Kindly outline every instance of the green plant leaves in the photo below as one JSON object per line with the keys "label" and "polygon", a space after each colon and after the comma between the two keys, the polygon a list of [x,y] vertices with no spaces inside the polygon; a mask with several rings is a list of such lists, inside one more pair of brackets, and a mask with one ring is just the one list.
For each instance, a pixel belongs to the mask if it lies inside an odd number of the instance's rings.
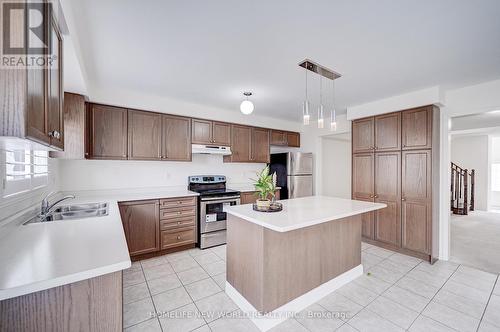
{"label": "green plant leaves", "polygon": [[269,166],[267,166],[259,173],[257,173],[257,179],[252,181],[255,181],[254,186],[260,199],[265,200],[271,197],[275,197],[276,183],[276,176],[274,173],[269,175],[270,171]]}

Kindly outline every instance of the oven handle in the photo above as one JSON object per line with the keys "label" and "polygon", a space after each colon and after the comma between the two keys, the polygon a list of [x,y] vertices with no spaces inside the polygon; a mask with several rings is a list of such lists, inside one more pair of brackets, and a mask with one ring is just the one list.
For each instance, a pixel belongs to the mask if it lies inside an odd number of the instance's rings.
{"label": "oven handle", "polygon": [[226,197],[220,198],[222,197],[212,198],[201,198],[201,201],[217,201],[224,202],[229,200],[240,199],[240,196],[229,196],[231,197]]}

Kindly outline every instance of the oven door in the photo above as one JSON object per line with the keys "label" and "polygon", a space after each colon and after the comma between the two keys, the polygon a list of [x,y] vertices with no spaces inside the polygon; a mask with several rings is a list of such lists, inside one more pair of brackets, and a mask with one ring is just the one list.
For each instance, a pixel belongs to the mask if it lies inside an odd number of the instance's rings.
{"label": "oven door", "polygon": [[233,197],[213,198],[208,197],[206,198],[201,198],[200,205],[200,234],[221,230],[226,230],[226,221],[227,215],[224,211],[225,206],[240,205],[240,196],[231,196]]}

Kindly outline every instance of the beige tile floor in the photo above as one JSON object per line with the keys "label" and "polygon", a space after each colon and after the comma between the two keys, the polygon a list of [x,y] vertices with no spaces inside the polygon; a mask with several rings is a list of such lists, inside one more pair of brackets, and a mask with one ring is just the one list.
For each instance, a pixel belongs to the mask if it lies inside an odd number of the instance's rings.
{"label": "beige tile floor", "polygon": [[[362,258],[365,274],[326,297],[297,315],[274,328],[272,332],[342,331],[405,331],[500,331],[500,287],[497,275],[454,263],[439,261],[433,265],[414,258],[389,251],[363,243]],[[238,308],[224,292],[225,274],[225,245],[202,251],[195,249],[134,263],[130,269],[124,272],[124,331],[195,331],[199,332],[212,331],[217,332],[258,331],[255,325],[241,314]]]}

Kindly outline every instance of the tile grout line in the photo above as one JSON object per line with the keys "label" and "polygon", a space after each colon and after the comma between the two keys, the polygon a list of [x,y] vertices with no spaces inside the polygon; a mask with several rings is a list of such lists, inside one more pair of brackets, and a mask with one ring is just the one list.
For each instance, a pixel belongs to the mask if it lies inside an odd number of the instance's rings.
{"label": "tile grout line", "polygon": [[443,284],[433,296],[430,300],[422,310],[419,315],[412,323],[409,328],[410,329],[411,328],[418,317],[423,316],[434,321],[454,330],[456,330],[456,329],[432,318],[427,316],[423,315],[422,314],[429,305],[430,304],[431,304],[433,300],[436,296],[441,290],[445,285],[457,271],[460,266],[460,263],[454,270],[453,272],[446,280]]}
{"label": "tile grout line", "polygon": [[497,276],[495,280],[495,282],[492,289],[485,307],[482,314],[477,328],[476,331],[479,331],[479,329],[483,320],[485,314],[492,296],[493,296],[494,291],[498,282],[499,277],[498,273]]}
{"label": "tile grout line", "polygon": [[[398,279],[393,283],[392,282],[391,287],[390,287],[385,290],[380,294],[373,300],[365,306],[357,314],[353,316],[350,320],[354,318],[356,316],[364,309],[368,310],[382,319],[387,321],[396,326],[402,328],[401,326],[395,323],[390,320],[383,317],[369,309],[368,306],[374,302],[379,298],[390,288],[394,286],[398,286],[395,284],[400,280],[404,278],[409,273],[413,270],[424,261],[421,261],[405,273]],[[393,255],[388,256],[384,259],[378,263],[370,267],[370,269],[378,265],[387,260],[390,260],[390,256],[391,257],[398,253],[391,254]],[[415,320],[419,317],[421,313],[420,312],[410,325],[409,329],[413,324]],[[392,301],[399,305],[403,306],[403,307],[411,310],[413,309],[408,308],[405,306],[394,301]],[[399,271],[395,271],[388,269],[389,270],[393,272],[397,272]],[[367,289],[369,288],[366,288],[361,285],[358,286],[362,287]],[[408,330],[404,328],[403,328],[404,330]]]}

